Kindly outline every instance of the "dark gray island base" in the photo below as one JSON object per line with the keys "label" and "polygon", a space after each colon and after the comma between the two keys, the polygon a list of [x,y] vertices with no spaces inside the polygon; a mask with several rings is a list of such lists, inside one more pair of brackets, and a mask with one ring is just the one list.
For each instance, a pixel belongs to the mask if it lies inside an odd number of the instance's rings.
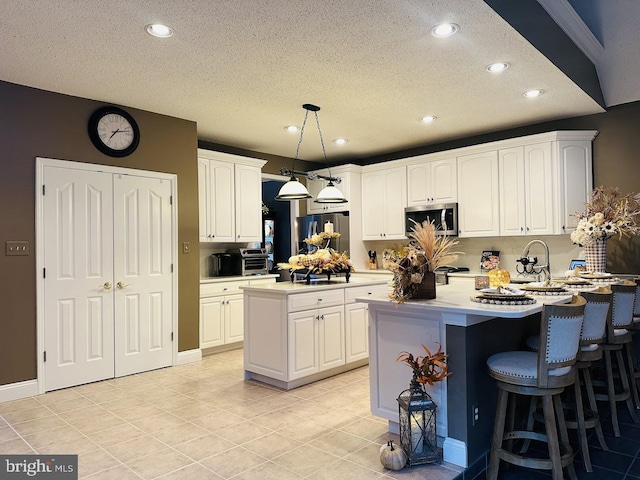
{"label": "dark gray island base", "polygon": [[[369,304],[370,384],[371,410],[373,414],[389,420],[389,431],[398,432],[398,407],[396,399],[400,392],[408,388],[412,373],[406,365],[395,361],[403,350],[419,356],[423,352],[422,343],[434,352],[440,344],[447,355],[451,376],[427,389],[437,406],[437,432],[439,444],[443,447],[444,460],[463,467],[471,466],[489,450],[494,421],[497,388],[487,372],[486,361],[490,355],[503,351],[525,349],[524,341],[530,335],[538,332],[543,303],[566,303],[572,296],[537,297],[535,304],[512,306],[478,304],[469,299],[477,292],[465,285],[438,285],[437,299],[411,301],[397,306],[382,296],[356,299]],[[476,407],[478,416],[473,419]]]}

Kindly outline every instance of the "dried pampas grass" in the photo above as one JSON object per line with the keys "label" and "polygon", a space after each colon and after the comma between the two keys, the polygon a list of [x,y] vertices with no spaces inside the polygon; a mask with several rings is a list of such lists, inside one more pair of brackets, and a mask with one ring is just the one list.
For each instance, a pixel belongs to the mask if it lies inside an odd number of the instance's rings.
{"label": "dried pampas grass", "polygon": [[415,225],[411,228],[411,232],[409,236],[411,239],[411,246],[417,250],[422,251],[428,263],[428,270],[433,271],[440,266],[446,265],[456,260],[460,254],[465,252],[453,251],[453,248],[458,245],[458,241],[446,236],[436,236],[436,226],[432,222],[425,221],[421,224],[417,222],[413,221]]}

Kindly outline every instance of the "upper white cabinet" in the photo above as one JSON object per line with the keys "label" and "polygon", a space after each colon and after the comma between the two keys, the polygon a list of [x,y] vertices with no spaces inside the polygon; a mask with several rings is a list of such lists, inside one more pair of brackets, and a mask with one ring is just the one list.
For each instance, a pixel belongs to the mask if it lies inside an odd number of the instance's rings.
{"label": "upper white cabinet", "polygon": [[407,186],[405,165],[391,168],[375,169],[367,170],[363,167],[362,180],[362,240],[405,240],[404,209],[407,205],[406,190]]}
{"label": "upper white cabinet", "polygon": [[450,203],[457,201],[457,162],[455,156],[437,159],[432,154],[414,158],[408,160],[413,162],[407,165],[407,184],[408,206],[418,206],[431,204]]}
{"label": "upper white cabinet", "polygon": [[[318,170],[313,172],[325,176],[339,177],[341,180],[339,184],[334,182],[334,186],[338,188],[343,194],[347,200],[347,203],[331,204],[324,204],[313,202],[321,190],[327,186],[328,181],[323,179],[311,180],[307,180],[307,188],[310,194],[313,198],[307,200],[307,212],[311,214],[349,211],[354,204],[352,197],[360,189],[353,189],[354,182],[360,183],[360,176],[359,172],[361,167],[353,165],[345,165],[330,169],[331,172],[327,169]],[[355,202],[356,205],[360,202]]]}
{"label": "upper white cabinet", "polygon": [[500,235],[505,236],[532,235],[548,235],[554,233],[554,214],[553,187],[555,179],[552,158],[552,148],[551,142],[543,143],[499,150],[500,220]]}
{"label": "upper white cabinet", "polygon": [[465,237],[475,237],[496,236],[500,235],[499,222],[498,157],[498,153],[495,149],[490,151],[461,156],[458,157],[458,219],[459,235]]}
{"label": "upper white cabinet", "polygon": [[558,233],[569,233],[575,229],[578,219],[571,214],[584,210],[584,204],[588,199],[593,186],[592,167],[592,140],[579,138],[575,139],[567,138],[554,143],[554,154],[555,167],[558,174],[556,201],[558,206],[558,214],[555,228]]}
{"label": "upper white cabinet", "polygon": [[266,161],[199,149],[198,150],[199,236],[201,242],[245,243],[243,242],[261,241],[262,236],[261,227],[261,169]]}

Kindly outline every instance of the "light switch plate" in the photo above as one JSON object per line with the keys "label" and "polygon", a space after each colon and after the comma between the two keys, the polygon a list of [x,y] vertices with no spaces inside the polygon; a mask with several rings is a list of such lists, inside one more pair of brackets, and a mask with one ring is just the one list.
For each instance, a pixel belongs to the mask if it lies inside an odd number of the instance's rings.
{"label": "light switch plate", "polygon": [[190,242],[183,242],[183,254],[189,254],[190,252]]}
{"label": "light switch plate", "polygon": [[30,246],[28,241],[5,241],[5,256],[26,256],[30,255]]}

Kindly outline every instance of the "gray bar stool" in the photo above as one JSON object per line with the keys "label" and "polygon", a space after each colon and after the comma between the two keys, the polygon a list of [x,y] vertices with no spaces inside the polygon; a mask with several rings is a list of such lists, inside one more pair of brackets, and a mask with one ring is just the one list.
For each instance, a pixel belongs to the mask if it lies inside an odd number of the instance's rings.
{"label": "gray bar stool", "polygon": [[[609,287],[613,293],[611,312],[611,321],[607,323],[607,340],[601,345],[604,352],[606,382],[592,382],[597,386],[606,386],[607,394],[596,394],[596,400],[609,401],[613,429],[615,437],[620,437],[620,431],[617,410],[617,402],[625,401],[630,415],[634,423],[640,423],[632,398],[637,397],[638,393],[636,388],[630,388],[635,382],[632,355],[632,335],[630,329],[633,322],[633,312],[636,289],[635,282],[625,282],[621,284],[613,284]],[[620,379],[621,388],[616,392],[615,377]],[[612,360],[612,352],[615,352],[616,362],[616,370],[614,371]]]}
{"label": "gray bar stool", "polygon": [[[565,466],[572,480],[577,479],[573,465],[574,454],[569,442],[560,396],[564,388],[573,384],[576,376],[574,367],[578,351],[586,301],[583,297],[574,296],[569,304],[545,305],[542,311],[538,352],[524,351],[504,352],[493,355],[487,361],[490,376],[497,380],[498,397],[487,477],[488,480],[497,480],[500,460],[527,468],[551,470],[553,480],[562,480]],[[526,430],[515,430],[515,403],[516,395],[541,397],[545,424],[545,434]],[[514,452],[513,441],[520,439],[547,442],[549,458],[533,458]]]}

